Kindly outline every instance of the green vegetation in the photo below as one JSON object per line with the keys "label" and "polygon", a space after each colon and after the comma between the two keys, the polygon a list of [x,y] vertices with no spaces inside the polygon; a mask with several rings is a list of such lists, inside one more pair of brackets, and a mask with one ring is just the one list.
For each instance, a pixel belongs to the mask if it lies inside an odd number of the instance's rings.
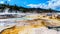
{"label": "green vegetation", "polygon": [[51,9],[47,9],[37,8],[27,8],[20,6],[20,7],[16,5],[13,6],[13,5],[6,4],[8,5],[4,4],[0,4],[0,9],[9,8],[10,8],[11,11],[11,9],[17,11],[21,11],[25,13],[27,12],[34,13],[35,12],[36,13],[40,13],[45,12],[43,13],[48,12],[50,13],[55,12],[60,12],[60,11],[53,10],[50,8]]}

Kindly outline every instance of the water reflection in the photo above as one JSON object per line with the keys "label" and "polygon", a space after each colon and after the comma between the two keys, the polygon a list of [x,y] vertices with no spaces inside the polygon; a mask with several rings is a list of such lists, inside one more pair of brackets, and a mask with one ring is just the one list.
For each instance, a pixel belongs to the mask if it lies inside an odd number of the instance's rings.
{"label": "water reflection", "polygon": [[15,22],[13,21],[0,21],[0,25],[1,27],[5,27],[15,25]]}

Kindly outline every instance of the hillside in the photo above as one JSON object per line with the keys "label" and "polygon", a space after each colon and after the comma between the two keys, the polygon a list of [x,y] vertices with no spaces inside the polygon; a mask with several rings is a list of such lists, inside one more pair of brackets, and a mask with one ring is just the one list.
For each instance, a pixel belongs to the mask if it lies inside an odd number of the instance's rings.
{"label": "hillside", "polygon": [[41,12],[47,13],[45,12],[49,13],[56,12],[60,12],[60,11],[52,10],[53,9],[48,9],[36,8],[26,8],[21,6],[13,5],[15,6],[11,5],[7,4],[9,5],[4,4],[0,4],[0,9],[2,9],[2,12],[4,8],[10,8],[10,10],[23,11],[21,12],[27,13],[25,12],[35,13],[33,12],[38,13],[43,13]]}

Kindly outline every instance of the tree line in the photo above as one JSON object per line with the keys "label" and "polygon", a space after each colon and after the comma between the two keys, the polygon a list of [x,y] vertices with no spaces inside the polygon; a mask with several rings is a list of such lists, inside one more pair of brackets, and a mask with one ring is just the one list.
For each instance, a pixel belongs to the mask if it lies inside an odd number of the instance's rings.
{"label": "tree line", "polygon": [[20,6],[15,5],[11,5],[7,4],[8,5],[4,4],[0,4],[0,9],[9,8],[12,10],[19,11],[21,11],[25,13],[27,12],[34,13],[34,12],[37,13],[49,13],[56,12],[60,12],[60,11],[53,10],[50,8],[51,9],[47,9],[37,8],[27,8]]}

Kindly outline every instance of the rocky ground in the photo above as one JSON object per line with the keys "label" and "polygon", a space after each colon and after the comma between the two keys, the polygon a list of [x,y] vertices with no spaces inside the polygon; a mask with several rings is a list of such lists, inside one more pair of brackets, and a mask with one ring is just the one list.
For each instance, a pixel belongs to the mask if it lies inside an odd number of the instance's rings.
{"label": "rocky ground", "polygon": [[[56,15],[48,16],[46,14],[32,14],[32,15],[29,14],[29,15],[26,16],[24,18],[28,19],[28,20],[26,20],[24,19],[24,20],[22,20],[21,19],[19,20],[17,19],[17,20],[12,20],[11,18],[10,21],[9,20],[7,20],[8,22],[5,23],[5,24],[3,23],[3,25],[0,26],[1,29],[3,29],[3,30],[1,30],[1,32],[0,32],[1,34],[60,34],[60,32],[58,28],[53,28],[53,29],[52,28],[50,29],[48,27],[57,27],[60,26],[60,19],[57,18],[58,15],[57,16]],[[2,28],[3,27],[3,25],[8,25],[8,26],[4,26],[5,27],[5,29]],[[9,27],[9,26],[12,26],[12,27]],[[6,27],[8,27],[6,28]],[[29,18],[29,19],[28,18]],[[11,20],[12,20],[12,21]],[[11,21],[11,22],[10,21]],[[10,23],[9,22],[10,22]],[[2,26],[2,27],[1,27]],[[58,30],[57,29],[58,29]]]}

